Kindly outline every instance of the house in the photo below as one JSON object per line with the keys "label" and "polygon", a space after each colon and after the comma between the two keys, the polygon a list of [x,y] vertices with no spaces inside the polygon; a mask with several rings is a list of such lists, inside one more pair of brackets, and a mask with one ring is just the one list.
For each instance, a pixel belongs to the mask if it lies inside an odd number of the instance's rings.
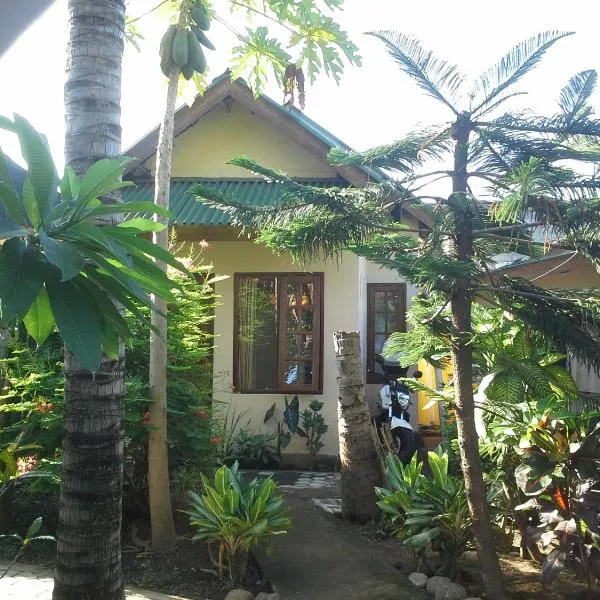
{"label": "house", "polygon": [[[217,274],[230,276],[215,284],[222,303],[215,310],[214,330],[217,337],[213,359],[214,400],[233,406],[238,414],[243,412],[251,428],[274,431],[276,419],[281,417],[285,397],[299,396],[302,409],[316,395],[324,402],[323,414],[329,426],[322,454],[334,457],[338,455],[336,370],[332,334],[336,330],[359,331],[363,341],[362,358],[367,371],[375,369],[374,358],[389,333],[404,328],[406,307],[416,289],[402,281],[395,273],[348,253],[339,261],[294,264],[289,257],[277,255],[240,234],[220,211],[204,206],[189,193],[192,185],[198,181],[252,204],[268,205],[282,192],[278,184],[269,183],[227,163],[234,155],[244,154],[269,167],[281,169],[298,180],[321,186],[359,185],[386,177],[380,170],[329,165],[325,159],[330,148],[347,146],[297,109],[281,105],[263,95],[257,99],[242,81],[231,82],[227,75],[219,77],[192,106],[179,109],[176,114],[170,202],[177,239],[193,246],[206,239],[210,244],[204,255]],[[138,185],[123,192],[126,200],[151,198],[158,133],[157,127],[125,153],[135,159],[128,176]],[[425,216],[407,209],[400,217],[408,225],[415,228]],[[307,451],[302,439],[294,439],[288,449],[290,459]],[[369,376],[369,395],[373,404],[381,384]],[[276,402],[275,419],[264,424],[264,414]],[[423,412],[428,423],[438,418],[434,411]]]}
{"label": "house", "polygon": [[[550,289],[600,289],[600,275],[592,263],[580,254],[572,251],[554,251],[538,259],[529,259],[523,256],[518,260],[495,269],[496,273],[503,274],[528,280],[543,288]],[[600,375],[573,357],[568,357],[567,365],[573,376],[580,391],[587,393],[596,394],[600,393]]]}

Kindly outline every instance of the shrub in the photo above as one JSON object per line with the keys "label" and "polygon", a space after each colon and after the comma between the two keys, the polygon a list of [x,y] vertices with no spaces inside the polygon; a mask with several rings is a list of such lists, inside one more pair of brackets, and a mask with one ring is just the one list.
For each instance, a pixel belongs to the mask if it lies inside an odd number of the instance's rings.
{"label": "shrub", "polygon": [[218,543],[218,558],[216,562],[221,576],[226,571],[231,581],[242,581],[246,570],[248,554],[252,546],[263,543],[269,548],[270,536],[286,534],[291,522],[281,496],[276,494],[276,483],[271,479],[244,481],[236,462],[232,467],[222,466],[216,471],[213,485],[203,476],[203,491],[202,496],[190,491],[191,505],[187,512],[190,516],[190,524],[197,529],[194,539],[202,539],[211,542]]}
{"label": "shrub", "polygon": [[466,494],[463,479],[448,473],[448,455],[440,452],[428,452],[428,459],[433,478],[429,479],[422,475],[420,466],[414,457],[409,465],[403,466],[395,456],[389,456],[386,461],[386,480],[387,488],[376,488],[380,508],[394,519],[398,536],[405,544],[422,549],[430,548],[436,555],[440,570],[449,577],[455,577],[461,556],[472,542],[473,536]]}

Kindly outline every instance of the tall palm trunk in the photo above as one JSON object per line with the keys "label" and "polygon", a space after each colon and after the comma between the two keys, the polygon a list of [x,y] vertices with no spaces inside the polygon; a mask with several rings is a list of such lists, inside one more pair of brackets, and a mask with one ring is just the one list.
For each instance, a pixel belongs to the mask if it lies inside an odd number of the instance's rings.
{"label": "tall palm trunk", "polygon": [[355,520],[365,520],[371,517],[376,509],[376,500],[374,488],[381,483],[380,469],[370,430],[371,418],[367,402],[363,369],[360,360],[360,341],[358,332],[340,332],[333,333],[339,384],[338,405],[338,422],[342,483],[342,513],[344,518]]}
{"label": "tall palm trunk", "polygon": [[[163,550],[173,545],[176,539],[171,503],[169,482],[167,424],[167,304],[163,299],[155,297],[156,308],[163,314],[152,312],[151,319],[155,329],[150,336],[149,389],[152,402],[150,409],[150,419],[151,431],[148,444],[148,466],[149,498],[153,549]],[[169,73],[165,110],[159,133],[155,179],[154,203],[165,208],[169,207],[170,184],[174,135],[174,121],[180,68],[173,64]],[[191,0],[182,0],[177,26],[181,29],[185,27]],[[153,234],[153,242],[168,251],[168,228]],[[155,214],[155,220],[167,224],[167,219]],[[157,266],[166,271],[166,264],[159,261]]]}
{"label": "tall palm trunk", "polygon": [[[452,347],[457,426],[462,468],[474,533],[477,544],[482,576],[487,594],[495,600],[505,600],[507,597],[491,531],[489,510],[486,496],[475,421],[473,389],[473,363],[471,313],[472,301],[470,296],[468,280],[459,280],[451,294],[452,321],[455,331]],[[472,218],[466,196],[468,192],[467,179],[467,168],[471,123],[469,114],[457,118],[454,135],[456,142],[454,158],[453,193],[449,202],[455,212],[456,254],[459,261],[467,263],[471,258],[473,251]]]}
{"label": "tall palm trunk", "polygon": [[[79,367],[73,356],[65,349],[65,409],[62,476],[57,537],[57,568],[53,600],[121,600],[123,596],[123,578],[121,564],[121,499],[123,456],[123,437],[124,355],[122,347],[118,361],[104,358],[98,372],[93,374]],[[119,156],[121,149],[120,105],[125,8],[125,0],[69,0],[69,38],[68,42],[65,93],[66,123],[65,160],[79,175],[98,159]]]}

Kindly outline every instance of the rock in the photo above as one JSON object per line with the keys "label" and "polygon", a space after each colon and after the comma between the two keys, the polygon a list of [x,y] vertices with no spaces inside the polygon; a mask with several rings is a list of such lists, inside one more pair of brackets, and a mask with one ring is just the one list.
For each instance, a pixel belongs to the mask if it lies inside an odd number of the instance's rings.
{"label": "rock", "polygon": [[439,586],[435,595],[435,600],[465,600],[467,597],[467,593],[465,588],[461,585],[453,583],[447,585],[443,584],[439,585]]}
{"label": "rock", "polygon": [[276,593],[271,593],[261,592],[256,596],[255,600],[281,600],[280,594]]}
{"label": "rock", "polygon": [[383,584],[371,588],[362,592],[355,596],[353,600],[397,600],[406,597],[406,589],[394,584]]}
{"label": "rock", "polygon": [[423,573],[417,572],[413,572],[408,576],[408,580],[417,588],[424,588],[427,583],[429,578]]}
{"label": "rock", "polygon": [[246,590],[240,589],[234,589],[229,591],[224,600],[254,600],[254,595],[250,592]]}
{"label": "rock", "polygon": [[427,581],[426,586],[426,591],[433,595],[437,594],[438,588],[442,585],[446,586],[452,583],[451,579],[447,577],[437,576],[433,576]]}

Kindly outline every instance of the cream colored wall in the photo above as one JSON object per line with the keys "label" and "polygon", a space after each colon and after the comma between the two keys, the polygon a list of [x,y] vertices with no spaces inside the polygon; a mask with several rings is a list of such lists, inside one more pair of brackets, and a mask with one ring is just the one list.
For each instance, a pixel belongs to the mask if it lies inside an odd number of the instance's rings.
{"label": "cream colored wall", "polygon": [[[345,255],[339,266],[335,262],[295,265],[287,258],[278,256],[260,245],[244,241],[214,242],[204,253],[205,259],[213,264],[216,274],[233,276],[235,272],[324,272],[324,304],[323,393],[320,397],[324,403],[323,414],[329,426],[322,453],[338,455],[337,408],[337,388],[336,369],[332,335],[335,330],[355,331],[359,328],[358,259],[352,255]],[[232,392],[233,307],[234,281],[231,277],[216,284],[216,293],[221,296],[215,315],[216,350],[214,356],[214,399],[219,402],[230,403],[239,411],[246,411],[245,420],[250,419],[253,430],[275,431],[277,417],[281,420],[284,401],[283,394],[244,394]],[[296,436],[285,452],[306,452],[304,441]],[[263,425],[264,414],[274,401],[277,405],[276,418]],[[313,395],[300,396],[301,408],[305,408]]]}
{"label": "cream colored wall", "polygon": [[[241,154],[249,156],[264,166],[284,170],[293,177],[304,178],[335,178],[336,174],[326,163],[304,149],[263,120],[238,103],[233,101],[229,111],[222,105],[217,106],[194,125],[175,138],[172,177],[239,178],[250,178],[251,173],[241,168],[225,164],[233,157]],[[154,172],[155,158],[153,157],[144,164]]]}

